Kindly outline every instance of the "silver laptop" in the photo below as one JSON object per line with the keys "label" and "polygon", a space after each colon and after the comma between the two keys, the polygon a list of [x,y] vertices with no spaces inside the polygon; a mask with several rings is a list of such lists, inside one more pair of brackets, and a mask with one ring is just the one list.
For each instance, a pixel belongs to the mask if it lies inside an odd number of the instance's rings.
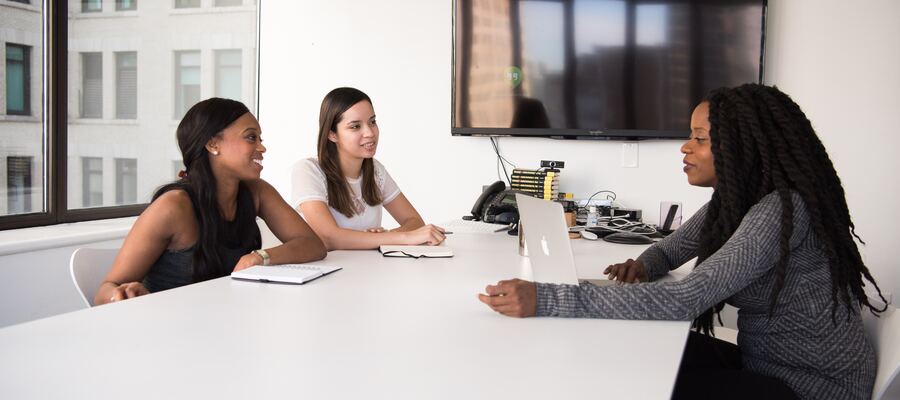
{"label": "silver laptop", "polygon": [[[517,205],[526,245],[532,268],[534,281],[537,282],[578,285],[580,281],[577,277],[577,271],[562,207],[559,203],[540,199],[520,194],[516,194]],[[607,279],[584,279],[596,285],[607,285],[615,282]]]}

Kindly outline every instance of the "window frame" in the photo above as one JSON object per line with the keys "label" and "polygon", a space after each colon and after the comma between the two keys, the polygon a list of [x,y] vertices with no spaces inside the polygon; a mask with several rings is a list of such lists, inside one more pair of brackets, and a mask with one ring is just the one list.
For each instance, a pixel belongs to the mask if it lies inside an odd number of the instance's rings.
{"label": "window frame", "polygon": [[[38,71],[30,71],[32,78],[39,75],[43,78],[41,89],[43,113],[43,143],[45,150],[42,155],[45,190],[42,207],[32,203],[33,208],[42,208],[41,211],[24,214],[0,215],[0,230],[5,230],[115,218],[130,217],[138,215],[146,209],[149,203],[127,205],[69,209],[67,192],[68,170],[68,74],[69,70],[68,55],[68,35],[69,1],[51,1],[44,3],[43,16],[43,29],[44,45],[41,63],[37,64]],[[257,1],[254,57],[258,66],[260,36],[260,5]],[[255,106],[259,105],[259,79],[258,72],[253,76]],[[80,8],[81,2],[72,3]],[[38,157],[33,161],[37,164]]]}

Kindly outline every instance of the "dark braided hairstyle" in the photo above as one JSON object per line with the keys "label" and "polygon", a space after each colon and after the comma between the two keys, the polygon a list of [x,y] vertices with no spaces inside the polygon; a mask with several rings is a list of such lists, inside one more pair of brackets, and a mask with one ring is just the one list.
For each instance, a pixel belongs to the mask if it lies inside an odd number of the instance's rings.
{"label": "dark braided hairstyle", "polygon": [[[783,288],[790,254],[790,239],[793,232],[794,207],[791,197],[795,191],[805,202],[813,231],[821,241],[831,275],[832,318],[834,318],[838,301],[846,306],[851,313],[855,313],[854,304],[862,304],[875,314],[884,310],[871,305],[864,291],[863,277],[873,285],[880,297],[882,293],[861,258],[854,239],[864,243],[855,232],[855,226],[851,220],[840,180],[826,151],[806,116],[791,98],[776,88],[757,84],[747,84],[734,88],[723,88],[712,91],[705,99],[709,104],[710,137],[717,183],[709,205],[698,248],[698,264],[716,252],[733,234],[750,208],[773,191],[778,193],[782,207],[779,255],[775,265],[775,280],[768,314],[773,315],[778,296]],[[713,316],[718,314],[725,303],[720,303],[703,313],[693,321],[692,328],[709,335],[713,328]]]}
{"label": "dark braided hairstyle", "polygon": [[[256,249],[261,247],[261,235],[256,220],[256,211],[250,191],[243,182],[239,183],[235,218],[229,232],[216,197],[217,183],[213,173],[206,144],[243,115],[250,112],[244,104],[234,100],[219,98],[210,98],[196,104],[189,109],[179,124],[176,136],[186,170],[186,174],[178,181],[164,185],[155,192],[153,201],[169,190],[184,190],[189,196],[198,225],[198,238],[194,248],[192,263],[194,283],[228,275],[235,265],[226,265],[221,255],[221,246]],[[228,243],[229,233],[238,233],[240,243]]]}

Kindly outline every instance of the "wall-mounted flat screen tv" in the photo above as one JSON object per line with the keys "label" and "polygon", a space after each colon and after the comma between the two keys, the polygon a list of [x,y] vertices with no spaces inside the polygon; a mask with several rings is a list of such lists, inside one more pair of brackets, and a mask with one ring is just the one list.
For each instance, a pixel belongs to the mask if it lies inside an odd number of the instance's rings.
{"label": "wall-mounted flat screen tv", "polygon": [[455,0],[453,14],[452,135],[524,136],[569,139],[682,139],[688,136],[691,111],[707,92],[715,88],[762,81],[766,0]]}

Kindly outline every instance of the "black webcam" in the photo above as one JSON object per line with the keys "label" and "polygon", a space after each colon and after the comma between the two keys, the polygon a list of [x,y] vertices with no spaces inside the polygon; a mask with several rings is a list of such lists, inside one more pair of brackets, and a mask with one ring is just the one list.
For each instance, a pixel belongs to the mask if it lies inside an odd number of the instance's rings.
{"label": "black webcam", "polygon": [[544,168],[548,168],[555,169],[564,168],[565,163],[562,161],[542,160],[541,163],[541,167]]}

